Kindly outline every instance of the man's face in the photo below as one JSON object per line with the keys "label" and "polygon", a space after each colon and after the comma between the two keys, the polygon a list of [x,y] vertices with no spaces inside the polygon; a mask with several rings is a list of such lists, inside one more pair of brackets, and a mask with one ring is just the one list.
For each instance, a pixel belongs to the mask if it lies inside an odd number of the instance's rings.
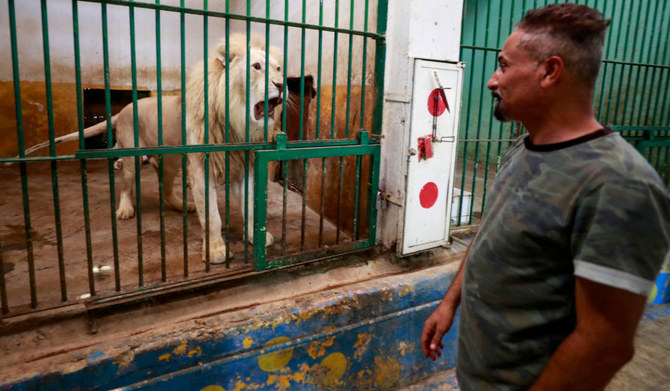
{"label": "man's face", "polygon": [[501,121],[517,120],[522,121],[532,110],[533,103],[537,103],[539,89],[538,70],[537,63],[527,51],[518,47],[518,43],[524,32],[516,30],[508,37],[498,58],[499,66],[493,74],[487,84],[495,100],[494,105],[494,117]]}

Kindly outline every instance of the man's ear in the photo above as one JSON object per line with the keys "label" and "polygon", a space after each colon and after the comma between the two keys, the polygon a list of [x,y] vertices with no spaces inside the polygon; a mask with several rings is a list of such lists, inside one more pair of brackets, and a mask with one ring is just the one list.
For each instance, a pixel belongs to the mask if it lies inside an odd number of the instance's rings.
{"label": "man's ear", "polygon": [[550,86],[558,82],[563,75],[564,70],[565,66],[564,62],[562,58],[558,56],[550,56],[542,62],[541,67],[541,86],[545,88]]}

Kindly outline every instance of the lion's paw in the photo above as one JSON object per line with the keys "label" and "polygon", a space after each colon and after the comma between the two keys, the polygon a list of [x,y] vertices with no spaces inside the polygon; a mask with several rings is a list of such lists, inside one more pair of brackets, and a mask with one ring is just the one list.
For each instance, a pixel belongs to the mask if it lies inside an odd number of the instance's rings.
{"label": "lion's paw", "polygon": [[[225,243],[221,243],[220,245],[212,246],[210,243],[210,261],[209,259],[210,264],[221,264],[226,262],[226,252],[227,254]],[[203,243],[203,262],[206,262],[205,251],[205,243]]]}
{"label": "lion's paw", "polygon": [[274,238],[272,234],[268,232],[266,232],[266,241],[265,243],[266,247],[271,247],[274,242]]}
{"label": "lion's paw", "polygon": [[134,216],[134,207],[121,206],[117,209],[116,214],[116,218],[120,220],[123,220],[131,218]]}
{"label": "lion's paw", "polygon": [[187,211],[190,212],[194,211],[196,210],[196,206],[194,202],[187,202]]}

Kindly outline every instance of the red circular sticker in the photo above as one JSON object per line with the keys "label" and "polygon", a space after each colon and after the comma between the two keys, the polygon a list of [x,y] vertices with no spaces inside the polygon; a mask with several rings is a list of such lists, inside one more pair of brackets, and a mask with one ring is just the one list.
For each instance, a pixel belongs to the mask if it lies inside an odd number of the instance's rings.
{"label": "red circular sticker", "polygon": [[420,203],[422,207],[427,209],[432,207],[435,203],[437,199],[438,195],[438,186],[432,182],[427,182],[423,187],[420,192]]}
{"label": "red circular sticker", "polygon": [[428,100],[428,110],[430,114],[436,117],[440,116],[446,109],[446,103],[445,103],[442,95],[438,89],[434,89],[430,94]]}

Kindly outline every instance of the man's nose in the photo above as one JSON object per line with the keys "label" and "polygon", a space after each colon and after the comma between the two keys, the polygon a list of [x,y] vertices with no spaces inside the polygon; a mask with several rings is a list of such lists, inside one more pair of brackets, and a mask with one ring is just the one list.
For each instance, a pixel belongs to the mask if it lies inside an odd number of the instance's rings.
{"label": "man's nose", "polygon": [[496,76],[496,72],[495,71],[489,80],[488,80],[487,84],[487,88],[490,90],[492,90],[497,89],[498,85],[498,81]]}

